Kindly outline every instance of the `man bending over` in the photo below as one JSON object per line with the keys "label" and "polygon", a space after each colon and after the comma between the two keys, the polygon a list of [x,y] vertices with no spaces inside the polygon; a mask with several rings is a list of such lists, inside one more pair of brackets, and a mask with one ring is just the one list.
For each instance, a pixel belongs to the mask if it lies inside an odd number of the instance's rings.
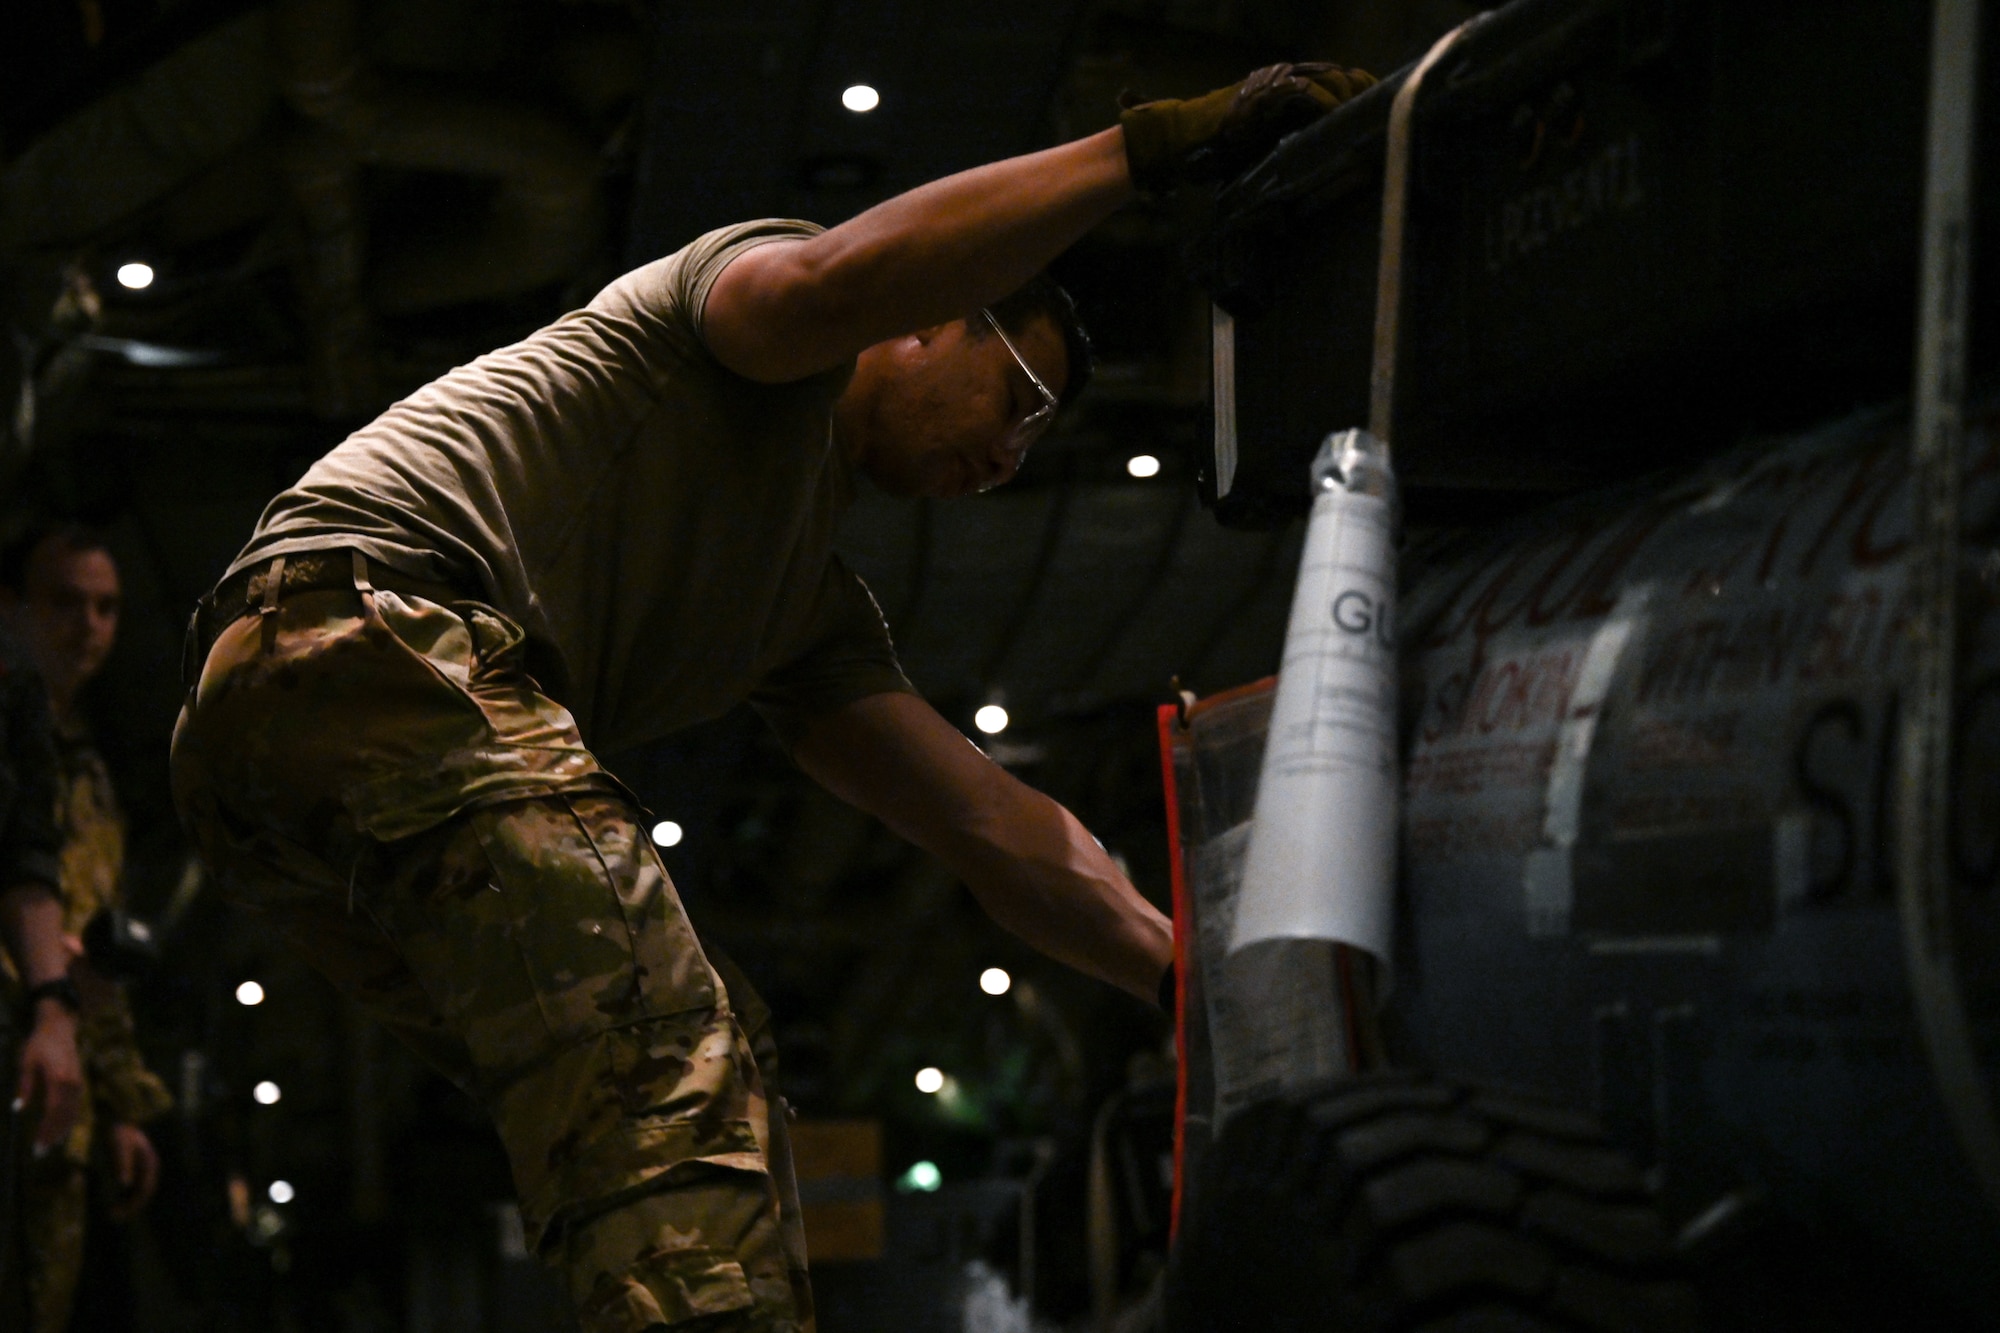
{"label": "man bending over", "polygon": [[1135,192],[1248,163],[1276,138],[1369,82],[1331,67],[1277,67],[1203,99],[1142,105],[1111,131],[924,185],[833,228],[764,220],[721,229],[614,282],[584,309],[439,379],[346,440],[274,502],[192,628],[190,692],[172,759],[182,814],[221,883],[376,1017],[482,1101],[506,1144],[532,1245],[565,1273],[586,1330],[621,1333],[698,1321],[700,1329],[810,1330],[811,1301],[781,1115],[768,1114],[769,1018],[736,969],[692,932],[631,797],[593,754],[651,740],[750,700],[812,778],[943,859],[998,922],[1051,956],[1150,1002],[1170,964],[1171,930],[1070,813],[989,762],[908,686],[873,598],[831,550],[857,471],[893,494],[952,498],[1002,484],[1087,373],[1069,300],[1039,271]]}

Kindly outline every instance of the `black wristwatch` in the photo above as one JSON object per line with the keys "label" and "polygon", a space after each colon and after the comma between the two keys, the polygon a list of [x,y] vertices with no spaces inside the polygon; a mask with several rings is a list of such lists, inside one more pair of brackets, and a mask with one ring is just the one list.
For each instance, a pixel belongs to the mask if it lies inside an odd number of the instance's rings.
{"label": "black wristwatch", "polygon": [[70,1011],[72,1015],[79,1014],[82,1007],[81,997],[73,981],[67,975],[42,982],[26,989],[26,999],[30,1011],[42,999],[52,999]]}

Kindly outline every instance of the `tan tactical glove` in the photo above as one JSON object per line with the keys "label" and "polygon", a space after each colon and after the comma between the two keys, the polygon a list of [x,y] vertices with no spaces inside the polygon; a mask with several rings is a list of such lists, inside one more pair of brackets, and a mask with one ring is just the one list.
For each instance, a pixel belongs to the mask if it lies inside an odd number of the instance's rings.
{"label": "tan tactical glove", "polygon": [[1119,121],[1124,128],[1127,162],[1135,185],[1156,193],[1189,182],[1225,179],[1241,172],[1268,152],[1276,143],[1377,82],[1369,73],[1321,63],[1271,65],[1254,72],[1240,82],[1190,100],[1126,101]]}

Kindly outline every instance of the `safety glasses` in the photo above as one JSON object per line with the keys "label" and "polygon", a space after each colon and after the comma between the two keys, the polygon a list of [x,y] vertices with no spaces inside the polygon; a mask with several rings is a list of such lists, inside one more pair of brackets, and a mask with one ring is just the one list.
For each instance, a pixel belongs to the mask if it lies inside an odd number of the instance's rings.
{"label": "safety glasses", "polygon": [[1041,404],[1011,429],[1007,442],[1009,447],[1016,455],[1023,454],[1051,426],[1059,406],[1059,399],[1034,372],[990,309],[982,308],[980,312],[994,333],[998,336],[1041,398]]}

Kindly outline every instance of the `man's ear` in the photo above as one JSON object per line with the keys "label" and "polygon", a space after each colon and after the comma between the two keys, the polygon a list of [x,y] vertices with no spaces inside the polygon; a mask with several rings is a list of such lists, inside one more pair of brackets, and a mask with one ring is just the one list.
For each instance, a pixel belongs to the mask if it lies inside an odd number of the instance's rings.
{"label": "man's ear", "polygon": [[913,331],[908,337],[915,340],[919,346],[927,348],[942,338],[955,326],[967,323],[962,320],[953,320]]}

